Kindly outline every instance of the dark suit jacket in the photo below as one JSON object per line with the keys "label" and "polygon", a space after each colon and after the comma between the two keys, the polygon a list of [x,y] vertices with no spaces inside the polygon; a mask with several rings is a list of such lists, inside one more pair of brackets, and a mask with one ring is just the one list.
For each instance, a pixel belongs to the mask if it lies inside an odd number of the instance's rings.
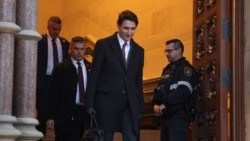
{"label": "dark suit jacket", "polygon": [[132,115],[134,126],[135,132],[138,133],[139,129],[139,118],[140,114],[144,111],[144,98],[142,86],[142,82],[144,59],[144,50],[138,44],[131,40],[130,45],[131,46],[128,59],[126,65],[124,61],[119,42],[118,41],[116,33],[109,37],[97,41],[94,49],[93,60],[92,64],[91,75],[87,89],[87,106],[94,107],[97,112],[97,119],[101,127],[104,131],[111,132],[119,130],[119,122],[125,109],[130,108]]}
{"label": "dark suit jacket", "polygon": [[[55,123],[55,132],[60,132],[60,130],[65,130],[69,129],[68,126],[69,122],[74,114],[73,111],[76,106],[75,102],[76,96],[78,79],[77,70],[71,60],[71,58],[68,58],[61,63],[56,66],[53,70],[52,77],[52,81],[50,89],[49,98],[48,114],[47,119],[54,119]],[[84,61],[87,72],[87,77],[89,78],[90,67],[90,63],[85,60]]]}
{"label": "dark suit jacket", "polygon": [[[42,37],[42,38],[38,43],[37,61],[37,89],[39,89],[43,86],[45,77],[46,77],[47,64],[48,60],[48,45],[47,34],[43,34]],[[61,37],[59,37],[59,38],[61,42],[63,56],[63,60],[65,59],[69,56],[68,51],[69,46],[69,42],[65,39]]]}

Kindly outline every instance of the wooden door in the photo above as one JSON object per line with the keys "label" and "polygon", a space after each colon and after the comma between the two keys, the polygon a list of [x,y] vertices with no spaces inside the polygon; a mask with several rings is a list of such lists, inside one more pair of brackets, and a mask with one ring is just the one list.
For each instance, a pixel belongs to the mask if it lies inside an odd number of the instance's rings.
{"label": "wooden door", "polygon": [[201,74],[200,79],[199,91],[200,90],[198,99],[196,120],[193,124],[193,141],[226,141],[230,139],[229,134],[229,128],[230,114],[228,105],[229,105],[230,94],[231,84],[231,72],[232,68],[231,63],[232,61],[230,57],[231,53],[231,36],[230,3],[226,0],[194,0],[193,25],[193,64],[200,74]]}

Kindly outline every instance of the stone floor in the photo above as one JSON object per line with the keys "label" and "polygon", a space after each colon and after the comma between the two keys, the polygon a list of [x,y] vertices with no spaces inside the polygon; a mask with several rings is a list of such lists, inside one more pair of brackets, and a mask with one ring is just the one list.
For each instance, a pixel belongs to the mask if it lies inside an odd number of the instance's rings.
{"label": "stone floor", "polygon": [[[140,141],[160,141],[160,131],[158,130],[141,130],[140,135]],[[43,140],[44,141],[54,141],[54,134],[53,130],[47,130],[49,131]],[[122,141],[122,137],[120,133],[115,133],[114,138],[114,140],[112,141]]]}
{"label": "stone floor", "polygon": [[[140,133],[140,141],[160,141],[160,131],[158,130],[141,130]],[[122,137],[120,133],[116,133],[114,137],[114,140],[112,141],[122,141]]]}

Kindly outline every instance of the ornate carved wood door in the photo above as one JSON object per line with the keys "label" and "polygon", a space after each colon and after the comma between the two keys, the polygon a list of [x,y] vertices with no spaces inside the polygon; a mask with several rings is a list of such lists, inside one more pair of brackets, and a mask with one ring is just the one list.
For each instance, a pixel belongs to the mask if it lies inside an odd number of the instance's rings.
{"label": "ornate carved wood door", "polygon": [[230,95],[231,81],[231,54],[231,36],[230,3],[226,0],[194,0],[193,37],[193,64],[200,73],[201,74],[200,79],[198,105],[196,120],[193,125],[193,141],[225,141],[230,140],[229,133],[229,118],[229,114],[228,100]]}

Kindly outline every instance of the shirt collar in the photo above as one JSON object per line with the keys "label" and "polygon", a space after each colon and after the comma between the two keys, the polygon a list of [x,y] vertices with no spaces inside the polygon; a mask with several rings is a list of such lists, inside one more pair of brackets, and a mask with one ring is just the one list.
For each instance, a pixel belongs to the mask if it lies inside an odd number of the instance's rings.
{"label": "shirt collar", "polygon": [[75,60],[72,56],[71,59],[73,64],[77,64],[78,61],[79,63],[80,61],[81,65],[84,63],[83,59],[79,61]]}
{"label": "shirt collar", "polygon": [[[48,32],[47,31],[47,36],[50,41],[52,41],[53,38],[52,38]],[[59,38],[58,37],[54,40],[57,41]]]}
{"label": "shirt collar", "polygon": [[[118,41],[120,45],[121,47],[125,42],[121,37],[118,32],[117,35]],[[127,45],[130,45],[130,41],[131,40],[127,41]]]}

